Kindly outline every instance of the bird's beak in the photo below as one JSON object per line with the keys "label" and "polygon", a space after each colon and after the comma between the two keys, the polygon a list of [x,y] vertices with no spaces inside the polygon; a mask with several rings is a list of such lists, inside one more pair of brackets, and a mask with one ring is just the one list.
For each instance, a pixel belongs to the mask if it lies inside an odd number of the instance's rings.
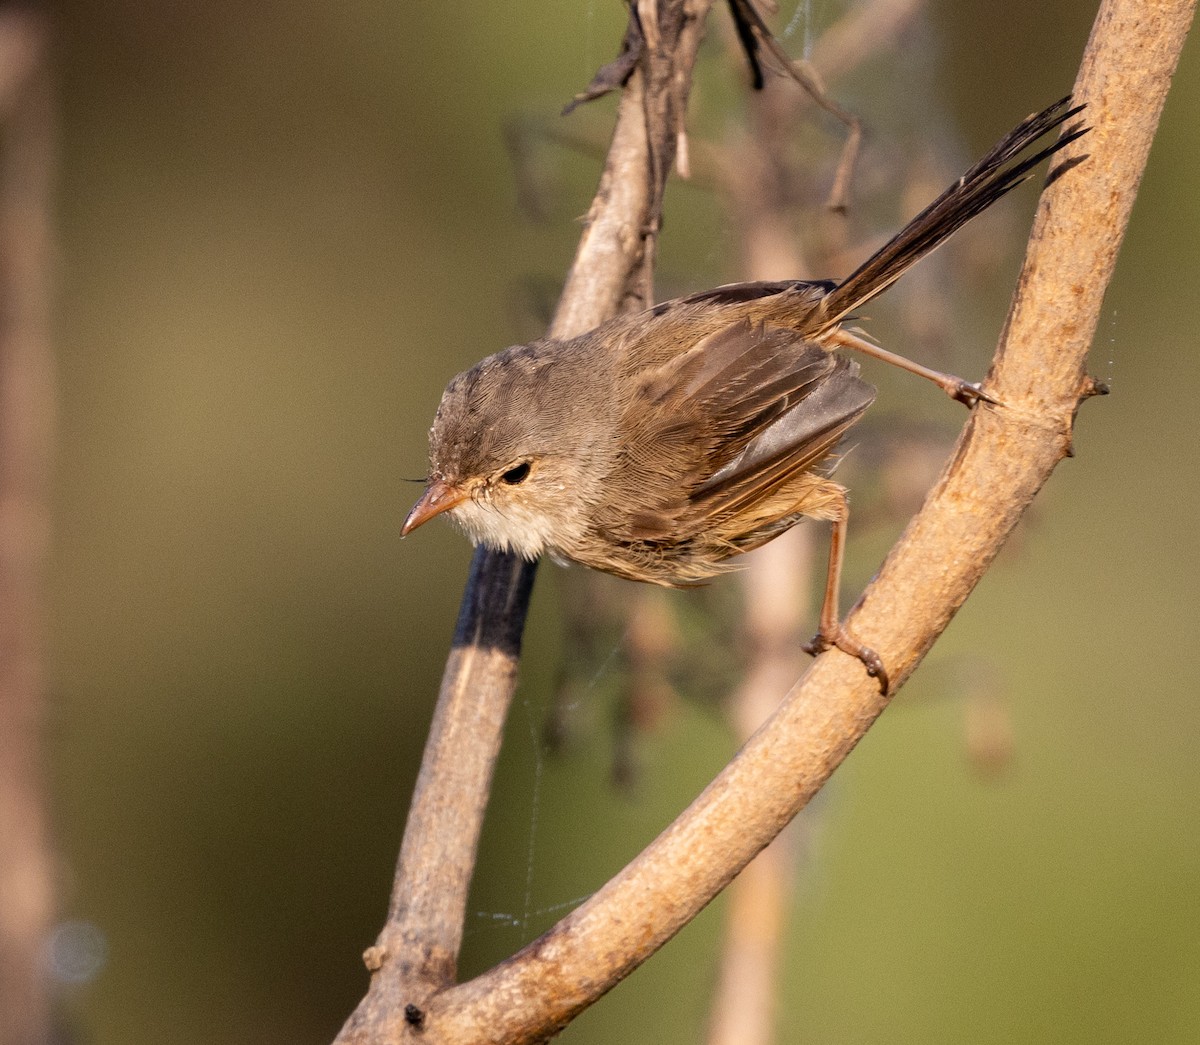
{"label": "bird's beak", "polygon": [[448,482],[438,476],[434,476],[429,482],[424,492],[408,514],[401,529],[401,535],[406,536],[414,529],[436,516],[453,508],[468,498],[468,493],[459,486]]}

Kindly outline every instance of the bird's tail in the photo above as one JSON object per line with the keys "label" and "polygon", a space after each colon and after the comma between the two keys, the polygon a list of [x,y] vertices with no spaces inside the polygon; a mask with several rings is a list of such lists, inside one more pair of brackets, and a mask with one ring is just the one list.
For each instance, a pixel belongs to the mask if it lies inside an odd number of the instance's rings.
{"label": "bird's tail", "polygon": [[1038,114],[1030,116],[994,146],[992,150],[912,220],[900,232],[823,298],[812,318],[817,335],[832,328],[854,310],[881,293],[922,257],[934,250],[953,233],[1031,175],[1032,168],[1087,132],[1088,127],[1071,127],[1057,140],[1022,160],[1020,154],[1082,110],[1085,106],[1070,107],[1070,95]]}

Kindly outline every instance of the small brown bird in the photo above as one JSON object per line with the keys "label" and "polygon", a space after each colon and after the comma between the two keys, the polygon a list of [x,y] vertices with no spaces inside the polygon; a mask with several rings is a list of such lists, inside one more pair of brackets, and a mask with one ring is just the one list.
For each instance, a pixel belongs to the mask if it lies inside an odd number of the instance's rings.
{"label": "small brown bird", "polygon": [[1025,121],[844,281],[741,282],[620,316],[571,340],[543,339],[496,353],[449,381],[430,431],[430,470],[425,491],[403,524],[403,535],[439,514],[447,513],[475,542],[534,558],[546,554],[638,581],[681,587],[695,585],[729,568],[729,559],[775,538],[806,516],[833,522],[825,597],[812,653],[835,646],[860,660],[887,692],[887,676],[880,658],[840,626],[837,599],[848,512],[846,490],[829,478],[829,462],[839,440],[875,399],[875,389],[860,378],[858,364],[832,354],[837,347],[858,350],[928,378],[962,402],[994,401],[977,387],[885,351],[841,327],[853,311],[880,293],[913,264],[1028,176],[1034,166],[1086,131],[1076,127],[1025,160],[1019,154],[1081,110],[1067,98]]}

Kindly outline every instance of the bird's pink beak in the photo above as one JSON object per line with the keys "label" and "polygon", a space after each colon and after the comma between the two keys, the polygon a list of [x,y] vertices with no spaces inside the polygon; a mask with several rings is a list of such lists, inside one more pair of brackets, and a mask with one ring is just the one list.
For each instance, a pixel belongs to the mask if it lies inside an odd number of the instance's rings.
{"label": "bird's pink beak", "polygon": [[468,498],[468,493],[458,486],[447,482],[439,476],[435,476],[430,479],[424,492],[408,514],[401,529],[401,536],[406,536],[413,530],[434,517],[453,508]]}

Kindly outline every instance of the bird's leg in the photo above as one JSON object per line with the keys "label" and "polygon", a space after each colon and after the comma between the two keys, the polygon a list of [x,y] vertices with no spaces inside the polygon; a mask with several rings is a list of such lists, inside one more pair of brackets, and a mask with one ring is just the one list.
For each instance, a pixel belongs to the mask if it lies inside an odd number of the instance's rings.
{"label": "bird's leg", "polygon": [[842,328],[838,328],[824,339],[827,344],[860,352],[900,368],[934,382],[952,398],[969,406],[980,400],[995,405],[1000,405],[999,401],[983,391],[979,385],[968,382],[961,378],[931,369],[881,347]]}
{"label": "bird's leg", "polygon": [[845,491],[838,488],[839,499],[833,519],[825,590],[819,620],[819,631],[803,648],[814,656],[833,646],[860,660],[871,677],[878,679],[882,694],[887,695],[889,687],[889,678],[882,660],[877,653],[854,638],[841,626],[838,605],[838,597],[848,519],[848,504]]}

